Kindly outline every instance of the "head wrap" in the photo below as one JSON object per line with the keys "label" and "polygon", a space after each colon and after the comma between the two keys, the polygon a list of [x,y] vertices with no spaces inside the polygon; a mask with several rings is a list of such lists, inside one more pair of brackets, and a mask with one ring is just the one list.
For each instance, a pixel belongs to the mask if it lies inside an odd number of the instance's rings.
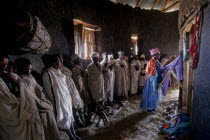
{"label": "head wrap", "polygon": [[153,55],[159,53],[160,53],[158,48],[156,48],[151,50],[150,49],[150,54]]}
{"label": "head wrap", "polygon": [[72,62],[73,61],[77,59],[78,57],[79,59],[79,55],[77,54],[73,54],[71,57]]}
{"label": "head wrap", "polygon": [[123,51],[119,51],[118,54],[119,55],[121,55],[125,53]]}
{"label": "head wrap", "polygon": [[145,58],[145,55],[143,54],[139,57],[141,58]]}
{"label": "head wrap", "polygon": [[99,57],[99,53],[95,52],[94,52],[89,56],[92,58]]}

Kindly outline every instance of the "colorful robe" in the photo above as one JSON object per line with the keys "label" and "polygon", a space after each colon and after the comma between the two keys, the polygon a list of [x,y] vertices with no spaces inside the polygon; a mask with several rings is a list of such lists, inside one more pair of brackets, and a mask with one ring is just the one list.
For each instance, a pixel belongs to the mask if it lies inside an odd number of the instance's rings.
{"label": "colorful robe", "polygon": [[158,92],[156,91],[158,87],[158,83],[161,76],[164,71],[164,69],[160,64],[157,60],[156,62],[153,58],[151,58],[148,63],[145,71],[147,75],[147,79],[146,84],[143,91],[142,99],[140,105],[140,107],[144,109],[145,110],[154,110],[157,106],[157,102],[160,95],[157,94],[160,93],[161,95],[161,92]]}

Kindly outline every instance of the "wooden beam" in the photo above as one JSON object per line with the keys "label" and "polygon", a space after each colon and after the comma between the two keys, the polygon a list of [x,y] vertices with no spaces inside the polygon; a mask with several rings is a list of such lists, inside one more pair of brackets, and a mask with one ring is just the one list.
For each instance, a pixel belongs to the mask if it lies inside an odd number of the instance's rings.
{"label": "wooden beam", "polygon": [[160,1],[161,0],[156,0],[156,2],[155,3],[151,9],[151,10],[157,6],[157,5]]}
{"label": "wooden beam", "polygon": [[175,7],[176,7],[180,5],[180,2],[177,2],[167,8],[161,11],[164,13],[170,10]]}
{"label": "wooden beam", "polygon": [[138,7],[141,3],[143,0],[139,0],[135,7]]}
{"label": "wooden beam", "polygon": [[169,1],[167,0],[166,0],[163,5],[161,9],[160,10],[161,12],[164,8],[165,10],[165,8],[167,5]]}
{"label": "wooden beam", "polygon": [[120,0],[116,0],[115,3],[116,4],[117,4],[121,1]]}

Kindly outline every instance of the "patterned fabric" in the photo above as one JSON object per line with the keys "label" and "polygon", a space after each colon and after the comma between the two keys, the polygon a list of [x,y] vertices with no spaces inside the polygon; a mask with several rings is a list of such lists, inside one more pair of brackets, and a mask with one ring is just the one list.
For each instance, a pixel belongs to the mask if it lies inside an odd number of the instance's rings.
{"label": "patterned fabric", "polygon": [[148,76],[155,76],[156,74],[156,63],[154,59],[152,57],[147,64],[146,70],[145,71]]}

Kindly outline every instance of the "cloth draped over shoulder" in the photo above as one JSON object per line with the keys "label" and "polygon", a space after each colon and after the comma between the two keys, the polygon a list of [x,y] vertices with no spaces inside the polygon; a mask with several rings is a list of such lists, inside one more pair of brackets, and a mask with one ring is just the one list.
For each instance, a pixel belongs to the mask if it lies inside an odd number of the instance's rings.
{"label": "cloth draped over shoulder", "polygon": [[50,101],[46,100],[45,96],[42,90],[43,90],[41,86],[38,84],[32,75],[22,75],[20,76],[22,80],[27,85],[28,85],[31,95],[32,96],[33,96],[36,103],[37,109],[38,107],[39,112],[42,122],[44,128],[45,140],[58,140],[60,139],[59,132],[56,122],[55,117],[53,111],[53,107]]}
{"label": "cloth draped over shoulder", "polygon": [[61,71],[65,76],[66,74],[66,80],[68,87],[68,88],[70,92],[70,94],[72,98],[72,106],[77,109],[79,109],[83,107],[84,105],[84,104],[77,89],[75,84],[71,76],[72,76],[72,72],[67,68],[63,66],[62,65]]}
{"label": "cloth draped over shoulder", "polygon": [[53,105],[55,111],[56,119],[58,127],[64,129],[69,129],[71,126],[72,121],[73,123],[72,104],[72,100],[68,86],[66,82],[66,76],[63,74],[62,74],[60,70],[57,70],[52,67],[49,67],[43,74],[43,86],[46,96],[51,102]]}
{"label": "cloth draped over shoulder", "polygon": [[37,110],[36,104],[34,99],[31,95],[30,90],[24,82],[19,78],[18,77],[19,85],[20,96],[21,97],[17,98],[11,93],[9,89],[1,78],[0,79],[0,135],[2,139],[7,140],[44,140],[44,133],[43,128],[38,109]]}
{"label": "cloth draped over shoulder", "polygon": [[99,66],[98,68],[92,61],[92,63],[88,65],[87,69],[88,73],[88,87],[90,94],[91,97],[97,102],[99,102],[105,99],[104,83],[103,72],[102,68],[99,63],[98,67]]}

